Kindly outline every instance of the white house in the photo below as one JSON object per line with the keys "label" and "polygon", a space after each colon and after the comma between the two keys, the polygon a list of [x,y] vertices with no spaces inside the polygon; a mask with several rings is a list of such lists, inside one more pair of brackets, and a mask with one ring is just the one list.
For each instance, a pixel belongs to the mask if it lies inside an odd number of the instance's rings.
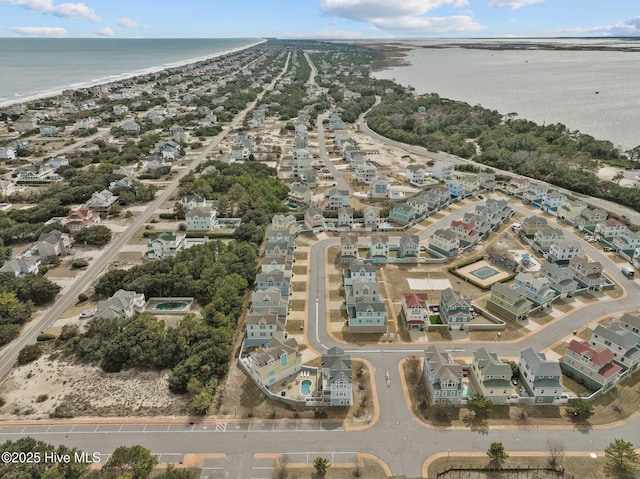
{"label": "white house", "polygon": [[152,259],[161,259],[174,256],[181,250],[183,249],[186,243],[186,235],[182,234],[175,234],[167,232],[163,232],[150,236],[145,255],[145,258]]}

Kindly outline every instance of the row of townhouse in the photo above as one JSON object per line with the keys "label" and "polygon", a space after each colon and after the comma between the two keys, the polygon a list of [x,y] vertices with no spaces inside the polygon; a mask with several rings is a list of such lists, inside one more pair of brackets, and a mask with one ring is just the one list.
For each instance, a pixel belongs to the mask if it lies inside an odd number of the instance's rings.
{"label": "row of townhouse", "polygon": [[402,225],[405,225],[425,217],[439,210],[451,202],[451,192],[444,186],[438,185],[421,192],[404,202],[395,204],[389,212],[389,219]]}
{"label": "row of townhouse", "polygon": [[[368,240],[368,248],[364,246],[359,246],[365,244],[365,240],[360,240],[356,235],[341,234],[340,261],[343,263],[352,263],[360,258],[360,249],[368,249],[368,257],[370,262],[381,263],[386,263],[390,255],[391,249],[388,236],[383,234],[373,233]],[[408,260],[417,259],[419,255],[420,248],[418,235],[405,234],[400,237],[397,247],[398,257]]]}
{"label": "row of townhouse", "polygon": [[[525,202],[534,204],[544,210],[554,214],[559,218],[581,230],[594,235],[598,239],[623,254],[625,258],[630,258],[633,265],[640,269],[640,231],[633,231],[621,222],[613,218],[608,218],[608,214],[605,210],[589,207],[585,200],[579,199],[570,199],[556,190],[550,189],[541,184],[533,183],[528,178],[512,178],[507,188],[507,193],[520,197]],[[580,247],[576,242],[554,237],[559,230],[555,228],[550,228],[544,218],[534,216],[526,219],[522,224],[521,234],[531,238],[540,251],[544,253],[549,261],[566,263],[574,256],[580,254]]]}
{"label": "row of townhouse", "polygon": [[[302,354],[295,339],[287,337],[286,326],[295,241],[299,228],[293,216],[275,215],[268,233],[260,272],[256,277],[256,288],[253,293],[250,310],[246,317],[245,345],[257,347],[244,361],[253,380],[263,387],[269,389],[275,387],[281,381],[288,381],[303,371]],[[315,378],[313,397],[328,406],[352,406],[352,371],[351,358],[339,348],[332,348],[321,356],[321,366]]]}
{"label": "row of townhouse", "polygon": [[512,214],[512,210],[504,200],[488,199],[484,205],[480,205],[475,209],[473,213],[466,213],[461,220],[453,220],[448,228],[437,229],[429,240],[429,248],[434,251],[447,257],[453,257],[459,254],[462,248],[476,243],[487,234],[508,218]]}
{"label": "row of townhouse", "polygon": [[568,267],[562,267],[554,263],[545,263],[541,266],[539,277],[534,277],[531,273],[519,272],[512,286],[502,283],[496,283],[492,286],[490,297],[487,301],[487,309],[507,319],[516,321],[526,319],[531,309],[547,307],[556,298],[572,296],[579,289],[600,289],[606,282],[606,278],[602,275],[603,267],[599,262],[593,262],[583,256],[574,256],[570,261]]}
{"label": "row of townhouse", "polygon": [[[551,404],[561,399],[563,394],[562,373],[559,362],[548,360],[544,354],[529,348],[522,351],[518,362],[520,379],[523,388],[518,392],[513,380],[514,374],[511,365],[502,361],[496,354],[481,348],[474,352],[471,364],[464,366],[454,362],[450,354],[440,351],[434,346],[428,346],[425,351],[423,362],[423,372],[429,399],[432,404],[449,404],[458,405],[463,404],[475,392],[497,404],[501,404],[516,401],[523,397],[530,398],[536,403]],[[470,371],[469,382],[465,378],[464,369]]]}
{"label": "row of townhouse", "polygon": [[533,215],[524,219],[521,224],[519,231],[519,235],[525,238],[539,252],[545,256],[548,262],[565,265],[569,263],[572,259],[582,253],[582,249],[578,241],[567,239],[561,229],[550,226],[546,219],[537,215]]}

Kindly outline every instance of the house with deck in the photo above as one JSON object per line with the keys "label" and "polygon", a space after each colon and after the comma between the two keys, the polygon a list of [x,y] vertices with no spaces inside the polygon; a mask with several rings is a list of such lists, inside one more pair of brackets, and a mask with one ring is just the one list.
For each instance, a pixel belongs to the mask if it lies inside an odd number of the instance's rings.
{"label": "house with deck", "polygon": [[144,255],[145,259],[164,259],[169,257],[173,257],[186,246],[186,234],[176,234],[169,232],[162,232],[149,236],[147,249]]}
{"label": "house with deck", "polygon": [[596,261],[590,261],[585,256],[577,255],[572,258],[569,263],[569,267],[573,273],[573,279],[577,282],[580,287],[596,290],[599,290],[606,282],[602,273],[603,269],[602,264]]}
{"label": "house with deck", "polygon": [[325,219],[321,210],[317,208],[313,207],[308,209],[305,213],[304,218],[304,223],[306,228],[313,231],[323,231],[325,227]]}
{"label": "house with deck", "polygon": [[535,233],[543,228],[548,227],[548,223],[546,219],[536,215],[534,215],[524,219],[521,223],[521,234],[527,237],[534,237]]}
{"label": "house with deck", "polygon": [[470,301],[459,293],[451,288],[447,288],[441,292],[439,311],[440,317],[443,323],[448,324],[449,330],[463,330],[468,323],[474,318],[471,313],[472,309]]}
{"label": "house with deck", "polygon": [[300,371],[302,367],[302,355],[298,350],[298,342],[293,338],[288,338],[283,340],[273,336],[268,343],[256,351],[249,354],[248,361],[248,367],[251,377],[262,386],[268,388],[281,380],[286,380]]}
{"label": "house with deck", "polygon": [[358,236],[352,235],[342,234],[340,238],[340,257],[342,263],[351,263],[358,258]]}
{"label": "house with deck", "polygon": [[128,291],[120,289],[109,298],[98,302],[95,315],[96,318],[110,319],[119,318],[130,319],[135,315],[143,311],[146,304],[146,300],[144,294],[133,291]]}
{"label": "house with deck", "polygon": [[51,231],[41,233],[36,244],[38,255],[42,258],[57,256],[65,256],[68,254],[71,247],[69,235],[58,230],[53,230]]}
{"label": "house with deck", "polygon": [[419,255],[419,235],[405,234],[400,237],[399,248],[398,253],[400,258],[417,258]]}
{"label": "house with deck", "polygon": [[427,185],[429,176],[428,172],[425,166],[418,164],[409,164],[405,170],[405,175],[408,182],[413,185],[418,187],[422,187]]}
{"label": "house with deck", "polygon": [[473,358],[470,371],[472,379],[474,380],[478,393],[496,404],[503,404],[514,398],[518,398],[515,389],[511,382],[512,374],[512,367],[507,363],[503,363],[495,353],[489,353],[485,348],[481,348],[473,353]]}
{"label": "house with deck", "polygon": [[71,233],[75,233],[85,228],[99,225],[101,221],[100,215],[89,208],[85,206],[83,206],[75,210],[70,211],[66,218],[62,220],[62,225],[67,227]]}
{"label": "house with deck", "polygon": [[526,319],[528,313],[533,307],[533,303],[527,299],[527,294],[525,290],[518,286],[511,287],[503,283],[498,282],[492,285],[490,298],[487,301],[487,309],[504,317],[510,320],[521,320]]}
{"label": "house with deck", "polygon": [[587,207],[587,203],[583,200],[578,199],[574,200],[568,200],[568,199],[561,203],[556,212],[556,216],[570,224],[575,224],[576,219]]}
{"label": "house with deck", "polygon": [[601,209],[593,209],[588,207],[583,209],[581,213],[576,217],[575,222],[575,226],[581,230],[586,229],[593,231],[598,223],[604,222],[607,218],[608,214],[607,212]]}
{"label": "house with deck", "polygon": [[352,382],[352,364],[351,357],[340,348],[333,347],[321,356],[321,379],[318,385],[318,392],[324,400],[325,403],[331,406],[351,406],[353,403]]}
{"label": "house with deck", "polygon": [[635,370],[640,362],[640,336],[626,329],[619,327],[617,324],[613,323],[608,326],[598,324],[593,331],[591,336],[590,343],[593,347],[604,347],[608,349],[613,353],[614,357],[613,361],[624,369]]}
{"label": "house with deck", "polygon": [[561,267],[555,263],[546,262],[541,265],[540,272],[540,276],[547,279],[551,288],[555,291],[556,295],[562,298],[572,296],[578,288],[578,283],[573,278],[574,275],[572,270],[567,267]]}
{"label": "house with deck", "polygon": [[379,262],[386,262],[386,260],[389,256],[389,249],[388,236],[375,233],[371,235],[371,241],[369,253],[369,258],[374,261]]}
{"label": "house with deck", "polygon": [[560,358],[559,363],[564,374],[583,383],[592,390],[604,389],[608,389],[612,386],[619,380],[622,368],[613,362],[614,356],[610,350],[601,346],[593,346],[587,342],[573,339],[569,344],[566,349],[564,356]]}
{"label": "house with deck", "polygon": [[640,248],[640,232],[635,232],[628,229],[618,236],[613,238],[612,245],[617,250],[622,252],[629,256],[633,256],[636,250]]}
{"label": "house with deck", "polygon": [[94,192],[89,200],[86,205],[94,211],[99,212],[108,212],[114,204],[116,204],[118,200],[118,197],[108,190],[105,189],[100,192]]}
{"label": "house with deck", "polygon": [[562,373],[559,362],[547,359],[544,353],[535,351],[533,348],[528,348],[520,352],[520,358],[518,364],[521,379],[529,396],[533,398],[536,404],[552,404],[561,397],[563,390],[563,386],[561,381]]}
{"label": "house with deck", "polygon": [[408,330],[416,328],[423,329],[429,322],[431,312],[428,303],[428,297],[426,293],[411,293],[407,294],[404,294],[402,300],[402,309]]}
{"label": "house with deck", "polygon": [[363,222],[366,229],[371,230],[375,230],[377,229],[381,219],[380,216],[380,208],[372,206],[366,206],[363,211]]}
{"label": "house with deck", "polygon": [[539,248],[539,250],[547,252],[551,246],[551,245],[560,241],[564,240],[564,235],[563,231],[558,228],[551,227],[546,225],[545,227],[538,229],[535,233],[533,237],[533,241],[535,245]]}
{"label": "house with deck", "polygon": [[547,262],[553,263],[567,265],[573,257],[579,255],[582,251],[580,246],[576,241],[570,240],[562,240],[551,244],[547,254]]}
{"label": "house with deck", "polygon": [[522,196],[523,194],[528,188],[530,184],[530,179],[521,177],[517,177],[511,179],[507,187],[507,194],[515,196]]}
{"label": "house with deck", "polygon": [[455,363],[449,354],[438,351],[436,347],[432,345],[428,345],[425,350],[423,362],[423,372],[430,404],[452,404],[457,405],[462,403],[466,399],[463,378],[462,366]]}
{"label": "house with deck", "polygon": [[526,293],[526,297],[535,304],[544,307],[549,306],[556,296],[556,292],[551,286],[550,282],[546,277],[542,276],[537,278],[529,273],[521,272],[515,277],[515,286],[522,288]]}
{"label": "house with deck", "polygon": [[601,238],[605,239],[609,239],[619,237],[629,230],[626,225],[617,220],[613,218],[606,219],[608,220],[597,223],[595,227],[595,236]]}
{"label": "house with deck", "polygon": [[389,212],[389,219],[399,224],[404,225],[410,223],[419,217],[419,214],[415,211],[413,207],[405,203],[400,203],[393,206]]}
{"label": "house with deck", "polygon": [[282,341],[285,339],[285,322],[274,312],[264,312],[262,313],[248,313],[245,319],[246,330],[245,337],[245,346],[266,345],[274,336]]}
{"label": "house with deck", "polygon": [[450,229],[438,229],[433,233],[429,239],[429,247],[430,249],[447,257],[453,257],[458,255],[460,250],[460,239],[458,235]]}

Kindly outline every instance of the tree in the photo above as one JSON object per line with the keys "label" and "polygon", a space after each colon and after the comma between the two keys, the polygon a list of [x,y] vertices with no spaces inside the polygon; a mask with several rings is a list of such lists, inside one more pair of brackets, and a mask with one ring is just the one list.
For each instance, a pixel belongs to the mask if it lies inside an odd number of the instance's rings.
{"label": "tree", "polygon": [[75,241],[91,245],[100,246],[107,244],[112,239],[112,232],[107,226],[100,225],[90,227],[81,229],[74,236]]}
{"label": "tree", "polygon": [[313,466],[315,471],[315,475],[316,479],[323,479],[326,475],[327,471],[330,466],[329,460],[323,457],[318,456],[314,459]]}
{"label": "tree", "polygon": [[492,401],[486,398],[480,394],[476,394],[467,401],[467,407],[473,414],[475,419],[481,420],[485,420],[489,418],[491,414],[493,405]]}
{"label": "tree", "polygon": [[618,479],[625,479],[635,477],[635,473],[639,468],[640,462],[637,454],[634,449],[633,444],[622,439],[614,439],[605,450],[605,455],[607,459],[607,464],[604,469],[608,476]]}
{"label": "tree", "polygon": [[502,442],[492,442],[489,448],[486,453],[490,459],[490,462],[493,467],[501,468],[509,457],[509,456],[505,451]]}
{"label": "tree", "polygon": [[549,453],[548,463],[550,467],[555,468],[559,467],[562,463],[563,458],[565,451],[565,447],[563,443],[557,440],[551,439],[547,441]]}
{"label": "tree", "polygon": [[594,413],[594,409],[592,403],[581,398],[576,398],[568,401],[566,410],[568,415],[574,420],[578,420],[585,421],[591,417]]}
{"label": "tree", "polygon": [[32,344],[23,347],[18,354],[17,363],[21,365],[27,364],[34,361],[39,358],[42,354],[42,347],[38,344]]}
{"label": "tree", "polygon": [[131,479],[146,479],[158,462],[157,458],[153,456],[149,450],[139,445],[129,447],[120,447],[116,449],[103,468],[103,470],[116,472],[120,477],[129,472]]}

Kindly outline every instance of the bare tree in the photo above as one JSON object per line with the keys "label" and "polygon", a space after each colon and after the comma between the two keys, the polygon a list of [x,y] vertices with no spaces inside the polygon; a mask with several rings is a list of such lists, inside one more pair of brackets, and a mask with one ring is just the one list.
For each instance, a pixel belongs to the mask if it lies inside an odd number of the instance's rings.
{"label": "bare tree", "polygon": [[281,454],[276,463],[276,468],[274,469],[273,476],[274,479],[287,479],[288,475],[289,461],[290,463],[288,456],[285,454]]}
{"label": "bare tree", "polygon": [[548,463],[550,467],[555,468],[561,466],[565,451],[565,445],[561,441],[553,439],[549,439],[547,442],[549,453]]}

